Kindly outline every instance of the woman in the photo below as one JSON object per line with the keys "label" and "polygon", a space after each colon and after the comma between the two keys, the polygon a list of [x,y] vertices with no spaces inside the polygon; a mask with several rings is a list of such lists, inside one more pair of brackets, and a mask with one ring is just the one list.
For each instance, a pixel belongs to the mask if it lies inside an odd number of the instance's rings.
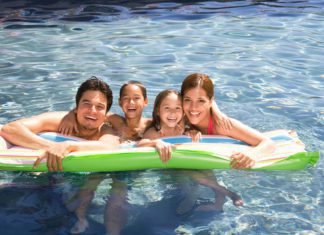
{"label": "woman", "polygon": [[234,119],[231,119],[232,127],[231,129],[225,129],[213,120],[211,113],[212,106],[214,98],[214,85],[208,75],[199,73],[195,73],[186,77],[182,83],[181,89],[181,93],[183,100],[183,109],[188,122],[192,128],[198,130],[204,135],[225,135],[242,141],[254,147],[249,151],[244,153],[242,152],[233,153],[232,156],[231,167],[238,169],[252,167],[260,154],[268,154],[274,151],[274,145],[271,139],[270,139],[259,132],[249,127]]}

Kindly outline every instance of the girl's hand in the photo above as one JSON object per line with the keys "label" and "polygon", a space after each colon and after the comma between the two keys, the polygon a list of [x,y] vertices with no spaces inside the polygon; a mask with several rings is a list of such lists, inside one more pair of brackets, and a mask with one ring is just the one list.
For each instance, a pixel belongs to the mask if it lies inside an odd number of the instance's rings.
{"label": "girl's hand", "polygon": [[155,147],[158,152],[160,156],[161,161],[164,163],[165,163],[169,161],[172,155],[172,149],[173,145],[160,140],[157,140]]}
{"label": "girl's hand", "polygon": [[215,121],[216,125],[220,126],[222,128],[227,131],[231,130],[233,126],[233,124],[231,120],[227,115],[220,111],[215,101],[213,101],[211,110],[212,112],[213,120]]}
{"label": "girl's hand", "polygon": [[58,128],[59,133],[66,135],[73,135],[73,133],[77,133],[79,132],[77,124],[75,115],[74,110],[71,110],[68,114],[64,116],[59,126],[59,130]]}
{"label": "girl's hand", "polygon": [[231,130],[233,125],[230,118],[228,116],[221,112],[219,112],[218,114],[217,112],[216,124],[225,130]]}
{"label": "girl's hand", "polygon": [[251,168],[255,163],[255,161],[253,159],[246,155],[242,153],[234,153],[231,157],[232,160],[230,164],[233,169],[242,169]]}
{"label": "girl's hand", "polygon": [[197,130],[190,130],[185,132],[186,135],[191,137],[192,138],[192,142],[199,142],[201,138],[201,132]]}

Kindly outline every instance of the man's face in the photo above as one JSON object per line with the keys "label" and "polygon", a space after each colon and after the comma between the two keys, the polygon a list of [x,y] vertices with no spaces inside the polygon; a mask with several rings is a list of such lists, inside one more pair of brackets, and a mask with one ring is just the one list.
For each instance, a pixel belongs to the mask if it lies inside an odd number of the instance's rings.
{"label": "man's face", "polygon": [[90,90],[85,92],[84,92],[79,102],[78,106],[76,110],[77,121],[81,127],[87,130],[93,130],[98,128],[102,125],[105,120],[106,116],[107,102],[106,96],[102,93],[103,92]]}

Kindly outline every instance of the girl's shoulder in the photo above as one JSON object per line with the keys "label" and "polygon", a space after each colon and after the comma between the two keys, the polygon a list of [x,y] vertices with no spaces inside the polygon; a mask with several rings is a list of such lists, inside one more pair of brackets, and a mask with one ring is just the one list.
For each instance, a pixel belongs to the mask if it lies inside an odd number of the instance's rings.
{"label": "girl's shoulder", "polygon": [[109,123],[110,123],[110,125],[114,126],[118,126],[123,124],[124,122],[125,124],[125,118],[117,114],[112,113],[108,113],[106,116],[106,121],[104,122]]}
{"label": "girl's shoulder", "polygon": [[154,128],[156,127],[151,127],[147,129],[144,133],[143,138],[148,139],[155,139],[160,138],[160,133]]}

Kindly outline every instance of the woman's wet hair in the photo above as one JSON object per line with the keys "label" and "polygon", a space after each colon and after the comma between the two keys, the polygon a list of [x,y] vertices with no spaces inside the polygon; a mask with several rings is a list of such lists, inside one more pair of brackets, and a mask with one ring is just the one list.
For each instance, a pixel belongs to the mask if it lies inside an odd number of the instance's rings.
{"label": "woman's wet hair", "polygon": [[139,87],[141,91],[144,98],[145,99],[147,99],[147,91],[145,87],[141,82],[133,80],[128,81],[127,83],[123,84],[121,88],[120,87],[119,99],[121,98],[125,89],[128,85],[135,85]]}
{"label": "woman's wet hair", "polygon": [[181,96],[184,97],[185,93],[190,89],[199,87],[205,90],[208,97],[211,99],[214,97],[214,86],[212,81],[209,77],[208,75],[200,73],[193,73],[185,78],[182,83],[181,90]]}
{"label": "woman's wet hair", "polygon": [[180,101],[182,100],[180,93],[176,90],[172,89],[168,89],[160,92],[156,97],[153,108],[152,117],[152,122],[150,126],[155,128],[158,132],[161,128],[161,120],[159,115],[159,111],[161,104],[166,97],[171,94],[173,94],[177,95]]}
{"label": "woman's wet hair", "polygon": [[76,106],[78,106],[83,94],[87,91],[91,90],[92,91],[99,91],[104,94],[107,100],[107,107],[106,111],[107,113],[110,109],[113,102],[113,96],[112,91],[107,83],[100,79],[94,76],[92,76],[92,77],[83,82],[78,89],[77,93],[76,94]]}

